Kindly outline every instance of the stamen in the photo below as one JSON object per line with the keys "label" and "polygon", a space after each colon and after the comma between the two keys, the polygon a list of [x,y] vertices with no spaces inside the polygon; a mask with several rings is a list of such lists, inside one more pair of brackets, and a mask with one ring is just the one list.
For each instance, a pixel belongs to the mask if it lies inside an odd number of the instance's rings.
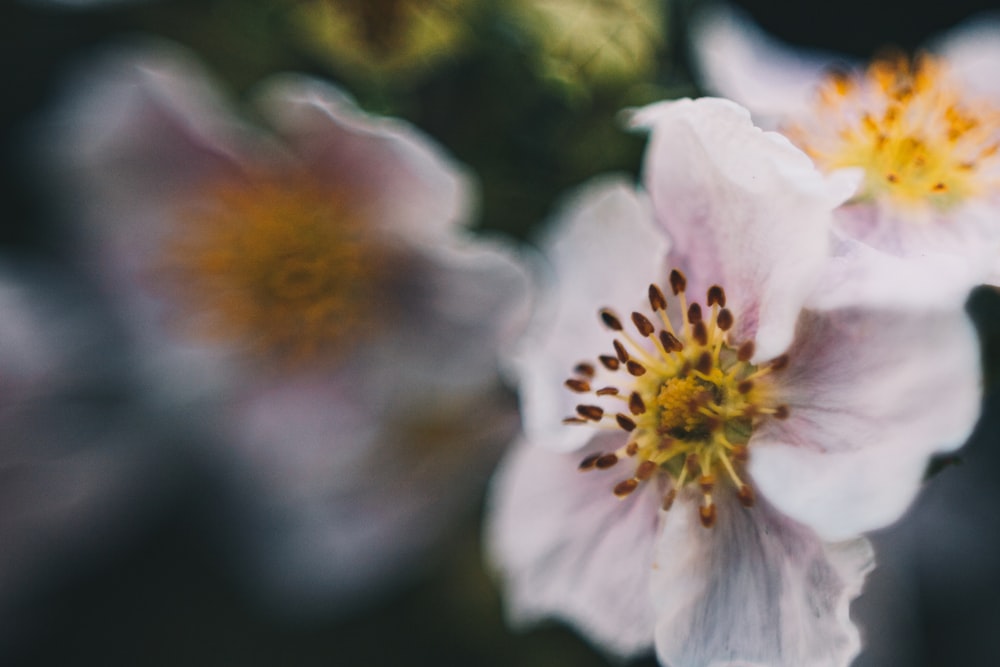
{"label": "stamen", "polygon": [[[692,336],[699,345],[704,346],[708,344],[708,332],[707,327],[704,321],[699,320],[693,324]],[[697,306],[697,304],[693,304],[693,306]]]}
{"label": "stamen", "polygon": [[637,467],[635,475],[636,479],[643,481],[648,480],[657,469],[657,465],[652,461],[647,459],[641,462]]}
{"label": "stamen", "polygon": [[614,495],[620,498],[624,498],[633,492],[638,486],[639,482],[640,481],[634,478],[630,478],[621,482],[614,487]]}
{"label": "stamen", "polygon": [[690,304],[688,311],[688,321],[693,325],[694,325],[703,321],[701,306],[697,302]]}
{"label": "stamen", "polygon": [[633,415],[638,415],[643,414],[646,410],[645,404],[642,398],[638,392],[632,392],[628,402],[629,408]]}
{"label": "stamen", "polygon": [[676,489],[671,489],[664,495],[661,507],[663,511],[669,511],[671,508],[676,497]]}
{"label": "stamen", "polygon": [[661,344],[668,351],[679,352],[683,351],[684,347],[683,343],[673,334],[667,331],[662,330],[659,335]]}
{"label": "stamen", "polygon": [[686,287],[686,279],[683,273],[676,269],[675,269],[670,272],[669,280],[673,294],[676,296],[685,291]]}
{"label": "stamen", "polygon": [[614,396],[619,394],[619,389],[615,387],[606,387],[599,389],[595,392],[597,396]]}
{"label": "stamen", "polygon": [[631,316],[634,324],[639,333],[644,337],[649,337],[655,332],[655,328],[648,318],[637,312],[633,312]]}
{"label": "stamen", "polygon": [[630,357],[626,349],[622,343],[616,339],[613,343],[617,358],[623,363],[628,362]]}
{"label": "stamen", "polygon": [[629,373],[634,376],[638,377],[644,375],[647,371],[647,369],[639,363],[633,360],[628,360],[626,363],[626,367]]}
{"label": "stamen", "polygon": [[597,453],[586,456],[580,463],[577,469],[581,471],[586,471],[590,470],[594,468],[597,461],[601,456],[601,453]]}
{"label": "stamen", "polygon": [[716,524],[717,514],[716,506],[712,503],[700,506],[699,511],[700,518],[702,525],[706,528],[711,528]]}
{"label": "stamen", "polygon": [[592,405],[585,405],[581,404],[576,407],[576,412],[582,417],[594,421],[599,421],[602,417],[605,411],[600,406]]}
{"label": "stamen", "polygon": [[591,378],[595,375],[596,371],[595,367],[591,363],[581,362],[574,367],[574,372],[578,374],[586,377]]}
{"label": "stamen", "polygon": [[770,368],[774,371],[779,371],[783,370],[788,366],[789,362],[789,358],[788,354],[783,354],[771,360],[769,364]]}
{"label": "stamen", "polygon": [[667,307],[667,301],[661,289],[656,284],[650,284],[648,291],[648,296],[651,307],[654,312],[661,311],[665,311]]}
{"label": "stamen", "polygon": [[618,370],[620,366],[620,362],[618,358],[613,356],[607,355],[601,355],[598,360],[609,370],[613,371]]}
{"label": "stamen", "polygon": [[737,357],[740,362],[748,362],[753,356],[755,349],[755,345],[753,341],[746,341],[738,348]]}
{"label": "stamen", "polygon": [[617,455],[613,453],[606,453],[608,454],[603,454],[596,459],[595,466],[599,469],[606,469],[615,465],[618,461]]}
{"label": "stamen", "polygon": [[707,305],[710,307],[717,304],[721,307],[725,307],[726,303],[726,299],[724,291],[719,285],[714,285],[707,291]]}
{"label": "stamen", "polygon": [[631,432],[635,430],[637,426],[634,420],[627,416],[621,413],[617,413],[615,418],[619,426],[624,430],[628,432]]}
{"label": "stamen", "polygon": [[615,331],[621,331],[623,327],[618,317],[610,310],[605,308],[599,311],[599,315],[605,326]]}
{"label": "stamen", "polygon": [[751,487],[744,483],[739,489],[737,495],[740,503],[745,507],[749,508],[754,506],[755,502],[755,495]]}
{"label": "stamen", "polygon": [[734,318],[731,312],[727,309],[723,308],[718,314],[716,323],[719,329],[723,331],[727,331],[734,325]]}
{"label": "stamen", "polygon": [[591,388],[589,383],[583,380],[571,378],[566,380],[564,385],[572,391],[579,393],[585,393],[589,392]]}

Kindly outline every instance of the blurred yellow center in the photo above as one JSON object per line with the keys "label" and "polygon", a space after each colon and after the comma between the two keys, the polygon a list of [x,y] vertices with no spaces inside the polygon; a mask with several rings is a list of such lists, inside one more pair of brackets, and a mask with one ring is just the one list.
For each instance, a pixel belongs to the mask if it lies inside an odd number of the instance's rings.
{"label": "blurred yellow center", "polygon": [[296,364],[339,357],[373,320],[372,302],[384,263],[383,253],[372,241],[364,215],[351,201],[299,174],[299,178],[282,179],[265,177],[226,180],[210,184],[193,202],[188,202],[179,213],[159,265],[185,331],[199,337],[243,346],[263,361]]}
{"label": "blurred yellow center", "polygon": [[786,129],[789,136],[817,161],[820,167],[829,170],[846,167],[863,167],[867,175],[859,198],[884,197],[904,206],[931,204],[943,208],[978,195],[995,186],[996,156],[1000,143],[1000,112],[988,103],[969,100],[942,65],[927,55],[911,60],[903,58],[875,61],[862,75],[831,74],[820,88],[814,115]]}

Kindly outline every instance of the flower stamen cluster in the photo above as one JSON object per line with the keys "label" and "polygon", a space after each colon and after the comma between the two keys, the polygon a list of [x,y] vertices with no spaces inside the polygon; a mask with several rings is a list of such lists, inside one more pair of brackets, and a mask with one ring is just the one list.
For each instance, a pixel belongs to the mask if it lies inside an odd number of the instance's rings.
{"label": "flower stamen cluster", "polygon": [[[720,480],[729,480],[743,506],[754,505],[754,491],[739,473],[748,458],[747,446],[755,426],[764,418],[786,419],[790,409],[771,400],[770,375],[788,366],[787,354],[762,365],[751,364],[755,344],[750,340],[737,345],[729,340],[736,318],[726,306],[726,296],[722,286],[711,286],[706,295],[707,316],[699,302],[687,303],[685,276],[678,269],[670,273],[670,287],[682,317],[676,328],[668,314],[668,300],[658,285],[650,284],[647,297],[659,327],[643,313],[633,312],[630,320],[639,338],[627,331],[618,314],[605,307],[599,314],[603,324],[617,335],[613,342],[614,354],[599,355],[597,364],[581,362],[564,385],[573,392],[592,395],[602,400],[578,404],[575,415],[564,420],[568,424],[601,426],[627,432],[627,442],[615,451],[590,454],[579,464],[582,471],[609,469],[626,458],[636,460],[633,475],[614,485],[613,494],[623,499],[655,476],[665,481],[662,508],[669,511],[679,491],[694,483],[701,491],[700,519],[705,528],[715,525],[717,511],[713,498]],[[609,400],[619,401],[621,409],[605,408]]]}

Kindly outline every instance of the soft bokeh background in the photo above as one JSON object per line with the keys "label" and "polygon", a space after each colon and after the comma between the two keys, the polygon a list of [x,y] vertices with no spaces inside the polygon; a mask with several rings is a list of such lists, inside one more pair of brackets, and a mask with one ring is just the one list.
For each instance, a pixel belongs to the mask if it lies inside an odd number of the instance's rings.
{"label": "soft bokeh background", "polygon": [[[106,324],[101,381],[73,387],[106,410],[129,407],[129,385],[113,373],[115,331],[101,304],[71,270],[71,247],[49,200],[59,197],[33,166],[35,129],[67,80],[101,46],[135,34],[154,34],[189,46],[237,96],[269,73],[295,69],[340,83],[369,111],[409,119],[476,172],[481,189],[479,228],[528,240],[567,189],[605,171],[636,172],[643,146],[642,138],[622,132],[615,116],[623,107],[697,93],[687,57],[687,23],[698,2],[475,0],[424,0],[455,22],[446,41],[426,47],[418,37],[408,42],[375,13],[371,45],[347,45],[344,36],[317,29],[329,9],[307,0],[193,0],[99,3],[6,0],[0,9],[2,210],[0,240],[6,255],[45,263],[61,295]],[[477,507],[407,585],[346,615],[277,613],[251,596],[232,573],[230,547],[218,534],[225,473],[199,457],[158,460],[154,488],[97,509],[110,517],[94,531],[79,525],[56,526],[31,566],[0,574],[24,578],[0,589],[0,665],[607,665],[584,640],[556,624],[519,634],[504,626],[498,591],[481,566]],[[983,419],[971,442],[956,458],[940,462],[925,492],[902,523],[875,536],[881,567],[870,577],[866,594],[853,606],[870,646],[856,666],[1000,665],[1000,401],[996,390],[1000,365],[1000,294],[980,288],[968,303],[982,335],[987,377]],[[909,49],[992,3],[970,0],[916,4],[902,0],[813,3],[755,1],[739,3],[767,30],[785,41],[868,57],[889,44]],[[121,428],[136,429],[144,446],[190,437],[182,426],[149,420]],[[0,466],[0,518],[21,509],[8,506],[22,497],[3,488],[18,481],[16,469]],[[406,58],[394,57],[392,49],[410,49]]]}

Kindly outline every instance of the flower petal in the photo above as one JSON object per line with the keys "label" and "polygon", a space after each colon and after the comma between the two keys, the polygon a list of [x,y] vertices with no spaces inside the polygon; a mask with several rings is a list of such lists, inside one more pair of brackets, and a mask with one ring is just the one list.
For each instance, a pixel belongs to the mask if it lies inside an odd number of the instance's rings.
{"label": "flower petal", "polygon": [[849,602],[859,594],[865,577],[874,565],[870,543],[863,539],[833,544],[822,543],[812,531],[786,518],[763,502],[748,510],[738,505],[732,495],[719,494],[718,521],[712,529],[703,528],[689,502],[675,506],[664,520],[663,531],[657,543],[653,579],[653,596],[657,609],[656,644],[658,660],[672,667],[801,667],[846,667],[861,648],[859,634],[849,618]]}
{"label": "flower petal", "polygon": [[766,35],[745,13],[717,5],[710,10],[701,12],[693,23],[692,36],[695,65],[700,74],[702,84],[710,93],[731,99],[749,108],[757,121],[772,128],[780,118],[805,111],[811,102],[818,84],[833,66],[850,67],[844,56],[821,51],[797,50]]}
{"label": "flower petal", "polygon": [[799,327],[796,344],[789,350],[790,366],[781,372],[777,401],[787,403],[791,411],[787,421],[767,421],[752,439],[749,468],[763,495],[788,515],[813,527],[826,539],[837,539],[886,525],[900,516],[916,494],[930,455],[959,447],[970,434],[980,410],[979,350],[974,329],[965,313],[957,309],[938,311],[889,311],[841,310],[822,313],[805,311]]}
{"label": "flower petal", "polygon": [[258,102],[273,125],[311,169],[340,186],[363,193],[372,218],[389,231],[403,234],[412,239],[425,239],[430,243],[456,226],[467,223],[473,203],[469,174],[429,139],[404,121],[368,115],[358,109],[352,99],[333,86],[304,76],[283,75],[262,84]]}
{"label": "flower petal", "polygon": [[567,451],[580,446],[591,436],[590,429],[567,427],[560,421],[573,413],[577,397],[562,385],[581,361],[595,362],[598,355],[612,353],[611,336],[600,323],[598,312],[603,307],[612,307],[624,315],[642,305],[650,283],[665,279],[664,259],[668,249],[667,237],[655,226],[645,200],[622,178],[605,178],[584,186],[567,201],[542,245],[552,270],[540,280],[547,281],[534,323],[514,354],[513,366],[520,378],[523,417],[528,438],[542,446]]}
{"label": "flower petal", "polygon": [[510,452],[496,475],[488,503],[486,534],[486,557],[500,575],[505,589],[506,613],[514,623],[525,624],[553,616],[563,619],[610,652],[626,658],[650,649],[655,618],[649,596],[650,567],[657,531],[659,494],[647,487],[620,501],[612,493],[614,471],[577,471],[579,460],[588,452],[600,448],[600,441],[574,455],[553,453],[523,441]]}
{"label": "flower petal", "polygon": [[707,98],[656,104],[636,112],[634,124],[652,129],[646,157],[644,181],[653,201],[654,213],[673,241],[672,257],[687,273],[690,298],[699,299],[713,283],[723,286],[736,318],[735,339],[756,338],[758,360],[780,355],[791,341],[796,318],[803,301],[820,276],[826,257],[832,209],[853,193],[857,174],[837,174],[830,178],[822,177],[807,157],[778,134],[763,132],[752,125],[748,112],[732,102]]}
{"label": "flower petal", "polygon": [[1000,18],[994,15],[984,15],[965,22],[950,30],[932,43],[929,47],[947,62],[948,67],[964,84],[977,93],[989,96],[1000,102],[1000,83],[996,75],[996,65],[1000,60]]}

